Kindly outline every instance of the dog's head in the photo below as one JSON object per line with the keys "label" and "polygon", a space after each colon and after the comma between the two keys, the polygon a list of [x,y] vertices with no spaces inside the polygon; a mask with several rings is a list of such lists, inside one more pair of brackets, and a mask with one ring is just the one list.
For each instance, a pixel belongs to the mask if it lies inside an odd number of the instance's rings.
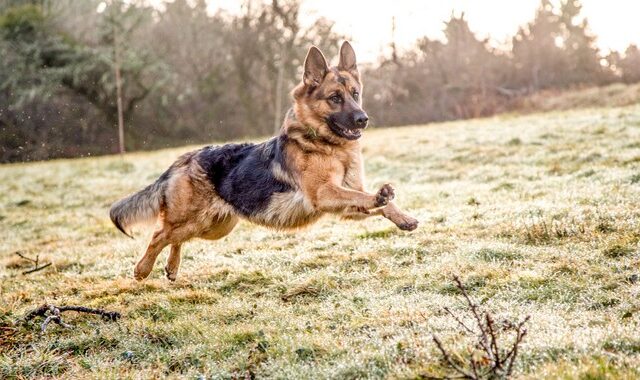
{"label": "dog's head", "polygon": [[340,140],[356,140],[360,138],[363,130],[368,125],[368,117],[362,108],[362,85],[356,62],[355,52],[350,44],[345,41],[341,46],[338,66],[329,67],[323,54],[317,47],[312,46],[306,56],[302,81],[293,92],[295,103],[294,107],[295,113],[300,122],[313,129],[317,135],[331,141]]}

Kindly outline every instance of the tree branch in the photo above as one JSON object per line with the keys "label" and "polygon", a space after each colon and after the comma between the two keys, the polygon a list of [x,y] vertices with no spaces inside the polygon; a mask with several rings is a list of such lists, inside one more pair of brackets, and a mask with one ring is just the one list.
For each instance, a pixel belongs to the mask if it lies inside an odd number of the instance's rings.
{"label": "tree branch", "polygon": [[82,306],[57,306],[49,304],[43,304],[25,315],[24,319],[25,323],[38,316],[46,318],[41,325],[41,330],[43,333],[50,322],[54,322],[66,328],[73,328],[73,326],[65,323],[62,319],[61,313],[67,311],[72,311],[100,315],[105,321],[116,321],[121,318],[121,313],[114,311],[108,311],[101,309],[95,309]]}
{"label": "tree branch", "polygon": [[21,252],[17,251],[13,253],[25,260],[29,261],[33,263],[34,263],[34,267],[32,269],[25,271],[22,272],[23,275],[25,275],[39,271],[48,267],[52,265],[52,263],[50,262],[46,264],[39,266],[39,255],[36,256],[36,260],[24,255]]}

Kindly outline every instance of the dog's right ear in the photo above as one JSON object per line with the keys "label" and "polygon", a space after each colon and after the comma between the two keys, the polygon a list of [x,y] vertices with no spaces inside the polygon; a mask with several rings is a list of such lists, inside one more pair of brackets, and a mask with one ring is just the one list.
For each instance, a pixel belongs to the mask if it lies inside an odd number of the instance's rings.
{"label": "dog's right ear", "polygon": [[305,60],[304,67],[303,81],[305,85],[315,87],[320,85],[328,71],[328,66],[325,58],[321,51],[313,45],[309,50]]}

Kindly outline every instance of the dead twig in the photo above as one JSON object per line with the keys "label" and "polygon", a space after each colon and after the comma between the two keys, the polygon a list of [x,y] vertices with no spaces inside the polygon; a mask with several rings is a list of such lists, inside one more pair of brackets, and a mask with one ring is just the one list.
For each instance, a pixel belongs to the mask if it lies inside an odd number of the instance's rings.
{"label": "dead twig", "polygon": [[120,312],[112,311],[108,311],[101,309],[96,309],[80,306],[57,306],[48,304],[44,304],[29,312],[24,318],[25,322],[29,321],[34,318],[40,316],[45,318],[44,322],[41,325],[41,333],[45,331],[48,325],[52,322],[56,323],[65,328],[72,328],[73,326],[66,323],[62,320],[61,312],[72,311],[100,315],[104,320],[111,321],[117,321],[121,316]]}
{"label": "dead twig", "polygon": [[433,335],[433,340],[436,346],[442,355],[443,359],[447,364],[449,366],[453,369],[459,374],[461,378],[470,379],[476,378],[471,374],[467,372],[461,367],[454,362],[451,358],[449,353],[444,347],[441,341],[436,337],[438,336]]}
{"label": "dead twig", "polygon": [[[481,311],[477,304],[472,301],[465,287],[458,277],[454,276],[454,282],[464,298],[469,313],[475,322],[474,328],[464,323],[462,319],[453,313],[450,309],[445,307],[444,311],[453,318],[464,331],[477,337],[477,341],[474,347],[468,350],[469,354],[466,362],[454,361],[451,354],[436,335],[431,336],[442,357],[443,362],[451,369],[452,375],[446,376],[447,379],[458,378],[477,380],[482,379],[503,379],[508,378],[512,375],[514,363],[519,351],[519,347],[527,333],[525,325],[529,320],[529,315],[517,324],[510,321],[503,321],[501,328],[497,328],[492,315],[488,312]],[[509,348],[503,348],[504,343],[501,339],[501,333],[511,333],[515,333],[515,338]],[[475,349],[480,351],[480,358],[474,354]],[[439,377],[428,376],[428,378],[435,379]]]}
{"label": "dead twig", "polygon": [[22,253],[18,251],[13,253],[23,259],[31,262],[34,263],[34,267],[32,269],[25,271],[22,272],[23,275],[25,275],[39,271],[48,267],[52,265],[52,263],[50,262],[43,265],[39,266],[39,255],[36,256],[36,259],[33,259],[27,256],[22,254]]}
{"label": "dead twig", "polygon": [[39,271],[48,267],[52,265],[52,263],[48,263],[41,266],[22,272],[23,275],[25,275]]}

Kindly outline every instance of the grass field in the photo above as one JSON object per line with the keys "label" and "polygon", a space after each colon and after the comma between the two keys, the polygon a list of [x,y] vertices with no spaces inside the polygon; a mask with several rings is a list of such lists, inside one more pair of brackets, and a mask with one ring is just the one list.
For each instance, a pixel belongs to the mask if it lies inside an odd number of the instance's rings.
{"label": "grass field", "polygon": [[[303,232],[281,233],[243,223],[229,236],[218,242],[193,241],[185,246],[180,276],[174,284],[164,278],[160,261],[148,280],[138,283],[132,277],[134,263],[144,250],[150,231],[140,231],[133,241],[113,228],[107,213],[110,203],[154,180],[177,156],[192,147],[110,157],[0,166],[0,378],[40,377],[97,378],[187,377],[192,378],[418,378],[449,373],[430,337],[435,333],[454,353],[465,355],[471,340],[442,309],[447,306],[459,312],[464,306],[450,279],[457,273],[475,299],[499,318],[531,318],[516,369],[518,378],[639,378],[640,372],[640,105],[622,108],[590,109],[368,131],[363,141],[370,189],[388,181],[395,183],[398,203],[422,222],[412,234],[399,231],[383,218],[350,223],[329,217]],[[29,310],[45,302],[99,307],[123,312],[123,319],[113,324],[90,315],[70,313],[65,318],[73,330],[52,325],[41,335],[38,323],[22,324],[19,319]],[[16,250],[54,265],[30,275],[20,274],[32,265],[16,256]]]}

